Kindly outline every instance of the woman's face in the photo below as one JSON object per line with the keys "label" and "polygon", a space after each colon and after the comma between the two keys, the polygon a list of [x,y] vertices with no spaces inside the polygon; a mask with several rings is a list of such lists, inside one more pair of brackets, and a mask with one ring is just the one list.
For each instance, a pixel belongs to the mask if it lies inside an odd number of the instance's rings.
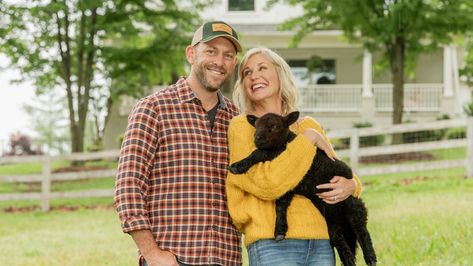
{"label": "woman's face", "polygon": [[275,101],[275,104],[280,102],[279,89],[279,84],[280,84],[276,68],[273,63],[261,54],[253,54],[248,60],[242,71],[243,83],[245,90],[250,100],[254,103],[265,101]]}

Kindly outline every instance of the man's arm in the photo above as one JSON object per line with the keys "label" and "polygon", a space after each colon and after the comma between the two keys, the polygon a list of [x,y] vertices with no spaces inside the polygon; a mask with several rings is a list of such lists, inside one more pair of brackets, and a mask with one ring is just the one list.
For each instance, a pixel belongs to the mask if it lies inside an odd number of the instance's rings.
{"label": "man's arm", "polygon": [[178,266],[178,264],[175,255],[168,251],[163,250],[159,249],[153,236],[151,230],[138,230],[129,232],[138,248],[145,259],[148,266]]}

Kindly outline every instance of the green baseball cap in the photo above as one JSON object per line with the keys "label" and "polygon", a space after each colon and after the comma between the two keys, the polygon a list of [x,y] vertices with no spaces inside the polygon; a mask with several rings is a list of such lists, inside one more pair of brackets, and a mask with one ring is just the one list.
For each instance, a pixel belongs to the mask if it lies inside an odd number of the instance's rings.
{"label": "green baseball cap", "polygon": [[204,43],[209,41],[218,37],[224,37],[231,41],[236,48],[237,52],[241,52],[242,50],[241,46],[238,39],[238,35],[236,31],[228,24],[222,21],[212,21],[210,22],[205,22],[202,26],[198,28],[194,34],[191,45],[194,46],[200,42]]}

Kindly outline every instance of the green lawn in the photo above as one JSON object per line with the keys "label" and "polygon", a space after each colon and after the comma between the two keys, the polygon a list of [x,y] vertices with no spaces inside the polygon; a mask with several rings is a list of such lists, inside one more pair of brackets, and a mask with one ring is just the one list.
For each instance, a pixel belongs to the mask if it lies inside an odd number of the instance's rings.
{"label": "green lawn", "polygon": [[[470,249],[473,245],[473,179],[464,179],[464,169],[450,169],[452,170],[429,171],[405,174],[396,174],[379,176],[361,177],[365,185],[362,196],[369,210],[369,227],[378,256],[380,265],[473,265],[473,253]],[[0,210],[0,265],[135,265],[137,256],[134,244],[130,237],[122,233],[116,213],[111,207],[112,198],[97,198],[95,199],[80,199],[54,200],[50,203],[54,208],[65,206],[73,206],[79,209],[72,211],[56,209],[47,214],[37,210],[26,212],[8,213]],[[54,190],[71,190],[113,187],[113,177],[102,179],[54,184]],[[0,203],[1,209],[11,206],[20,207],[37,206],[40,202],[28,201]],[[361,254],[358,255],[359,265],[364,265]],[[9,187],[8,192],[13,192],[14,187]]]}

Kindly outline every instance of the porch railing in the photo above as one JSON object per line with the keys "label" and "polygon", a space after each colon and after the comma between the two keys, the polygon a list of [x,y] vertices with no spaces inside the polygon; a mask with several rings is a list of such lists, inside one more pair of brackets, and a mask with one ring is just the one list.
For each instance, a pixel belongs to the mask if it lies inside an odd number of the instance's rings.
{"label": "porch railing", "polygon": [[[404,110],[409,112],[440,111],[443,87],[443,84],[405,84],[404,91]],[[373,89],[375,97],[375,103],[377,111],[392,111],[392,84],[374,84]]]}
{"label": "porch railing", "polygon": [[[301,88],[300,93],[301,97],[300,101],[301,111],[306,112],[357,112],[362,110],[362,84],[336,84],[334,85],[312,85]],[[404,99],[404,110],[408,112],[440,111],[443,88],[443,84],[411,84],[405,84]],[[383,112],[392,111],[392,84],[373,84],[372,88],[376,111]]]}
{"label": "porch railing", "polygon": [[310,85],[300,89],[300,101],[301,111],[306,112],[323,112],[340,111],[353,112],[361,110],[362,94],[362,84],[338,84],[336,85]]}

